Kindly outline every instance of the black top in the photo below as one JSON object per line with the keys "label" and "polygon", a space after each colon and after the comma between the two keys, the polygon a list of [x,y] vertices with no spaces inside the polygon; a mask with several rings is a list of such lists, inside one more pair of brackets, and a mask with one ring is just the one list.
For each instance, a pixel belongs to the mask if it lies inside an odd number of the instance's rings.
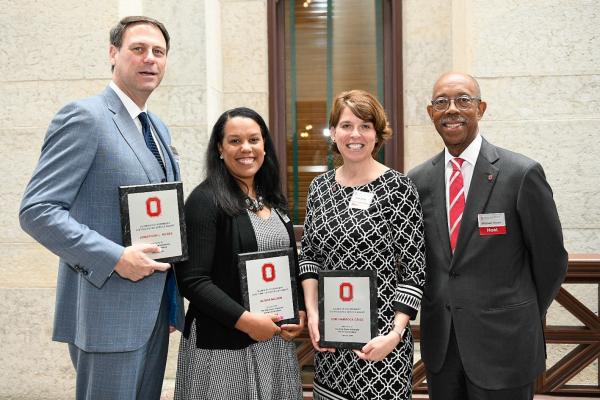
{"label": "black top", "polygon": [[[234,327],[239,318],[245,310],[241,293],[237,254],[258,251],[257,240],[249,217],[246,211],[234,216],[229,216],[215,204],[210,185],[205,181],[195,188],[186,201],[184,209],[189,253],[189,260],[174,265],[180,293],[190,301],[185,322],[184,337],[189,337],[191,323],[196,320],[197,338],[197,347],[208,349],[241,349],[256,342],[247,335]],[[290,237],[295,257],[297,253],[292,223],[282,219]],[[303,293],[298,278],[298,304],[302,309],[304,305]]]}

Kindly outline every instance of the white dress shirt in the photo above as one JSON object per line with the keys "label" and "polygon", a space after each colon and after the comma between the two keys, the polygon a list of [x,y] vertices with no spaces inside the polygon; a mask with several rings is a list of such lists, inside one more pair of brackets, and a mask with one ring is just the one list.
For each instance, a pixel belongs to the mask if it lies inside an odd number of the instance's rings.
{"label": "white dress shirt", "polygon": [[[457,157],[465,160],[460,168],[463,175],[463,182],[465,201],[466,202],[475,164],[479,155],[482,143],[482,137],[478,132],[476,137],[462,153]],[[446,199],[446,206],[448,226],[448,232],[450,232],[450,228],[449,223],[450,219],[449,214],[449,181],[453,169],[450,160],[456,157],[450,154],[447,148],[445,148],[445,179],[446,187],[445,191]]]}
{"label": "white dress shirt", "polygon": [[[139,115],[142,111],[147,113],[147,107],[144,103],[143,109],[140,109],[131,98],[120,89],[114,81],[111,81],[109,85],[115,92],[125,107],[139,131],[142,135],[143,133],[141,122],[139,119]],[[160,143],[157,139],[156,133],[151,123],[150,122],[150,127],[152,136],[157,146],[160,155],[164,164],[164,157],[161,146],[158,144]]]}

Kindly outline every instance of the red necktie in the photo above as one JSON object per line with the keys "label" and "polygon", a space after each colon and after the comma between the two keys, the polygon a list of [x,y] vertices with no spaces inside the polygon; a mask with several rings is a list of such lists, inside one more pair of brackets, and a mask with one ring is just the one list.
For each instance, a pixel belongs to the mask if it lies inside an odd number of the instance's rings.
{"label": "red necktie", "polygon": [[459,158],[454,158],[450,160],[452,167],[452,172],[449,181],[449,214],[450,236],[450,244],[453,253],[455,249],[465,204],[463,175],[460,168],[465,159]]}

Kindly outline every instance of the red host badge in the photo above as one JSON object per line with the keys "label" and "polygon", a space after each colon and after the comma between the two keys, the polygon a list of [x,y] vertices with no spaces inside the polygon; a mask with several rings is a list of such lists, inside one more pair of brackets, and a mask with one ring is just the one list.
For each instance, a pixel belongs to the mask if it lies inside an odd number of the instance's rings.
{"label": "red host badge", "polygon": [[507,234],[507,230],[505,217],[505,213],[491,213],[487,214],[478,214],[478,223],[480,234],[481,236],[502,235]]}
{"label": "red host badge", "polygon": [[276,277],[275,267],[272,263],[267,263],[262,266],[262,277],[265,282],[269,282],[274,281]]}
{"label": "red host badge", "polygon": [[146,201],[146,211],[148,216],[151,217],[155,217],[160,216],[161,212],[161,202],[159,198],[157,197],[149,197]]}
{"label": "red host badge", "polygon": [[339,296],[341,300],[345,302],[352,301],[353,297],[353,285],[348,282],[344,282],[340,284],[339,289]]}

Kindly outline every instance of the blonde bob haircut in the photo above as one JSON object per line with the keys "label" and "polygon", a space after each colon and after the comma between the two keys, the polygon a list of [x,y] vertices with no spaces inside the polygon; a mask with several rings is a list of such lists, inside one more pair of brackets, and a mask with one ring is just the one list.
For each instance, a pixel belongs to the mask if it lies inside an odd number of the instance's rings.
{"label": "blonde bob haircut", "polygon": [[[345,107],[349,108],[354,115],[366,122],[371,122],[374,126],[376,133],[376,143],[371,155],[375,156],[380,149],[384,142],[391,138],[392,134],[384,109],[380,102],[371,94],[363,90],[349,90],[341,93],[335,97],[329,119],[329,125],[330,129],[335,128],[339,122],[342,113]],[[332,151],[340,155],[340,153],[335,142],[332,145]]]}

